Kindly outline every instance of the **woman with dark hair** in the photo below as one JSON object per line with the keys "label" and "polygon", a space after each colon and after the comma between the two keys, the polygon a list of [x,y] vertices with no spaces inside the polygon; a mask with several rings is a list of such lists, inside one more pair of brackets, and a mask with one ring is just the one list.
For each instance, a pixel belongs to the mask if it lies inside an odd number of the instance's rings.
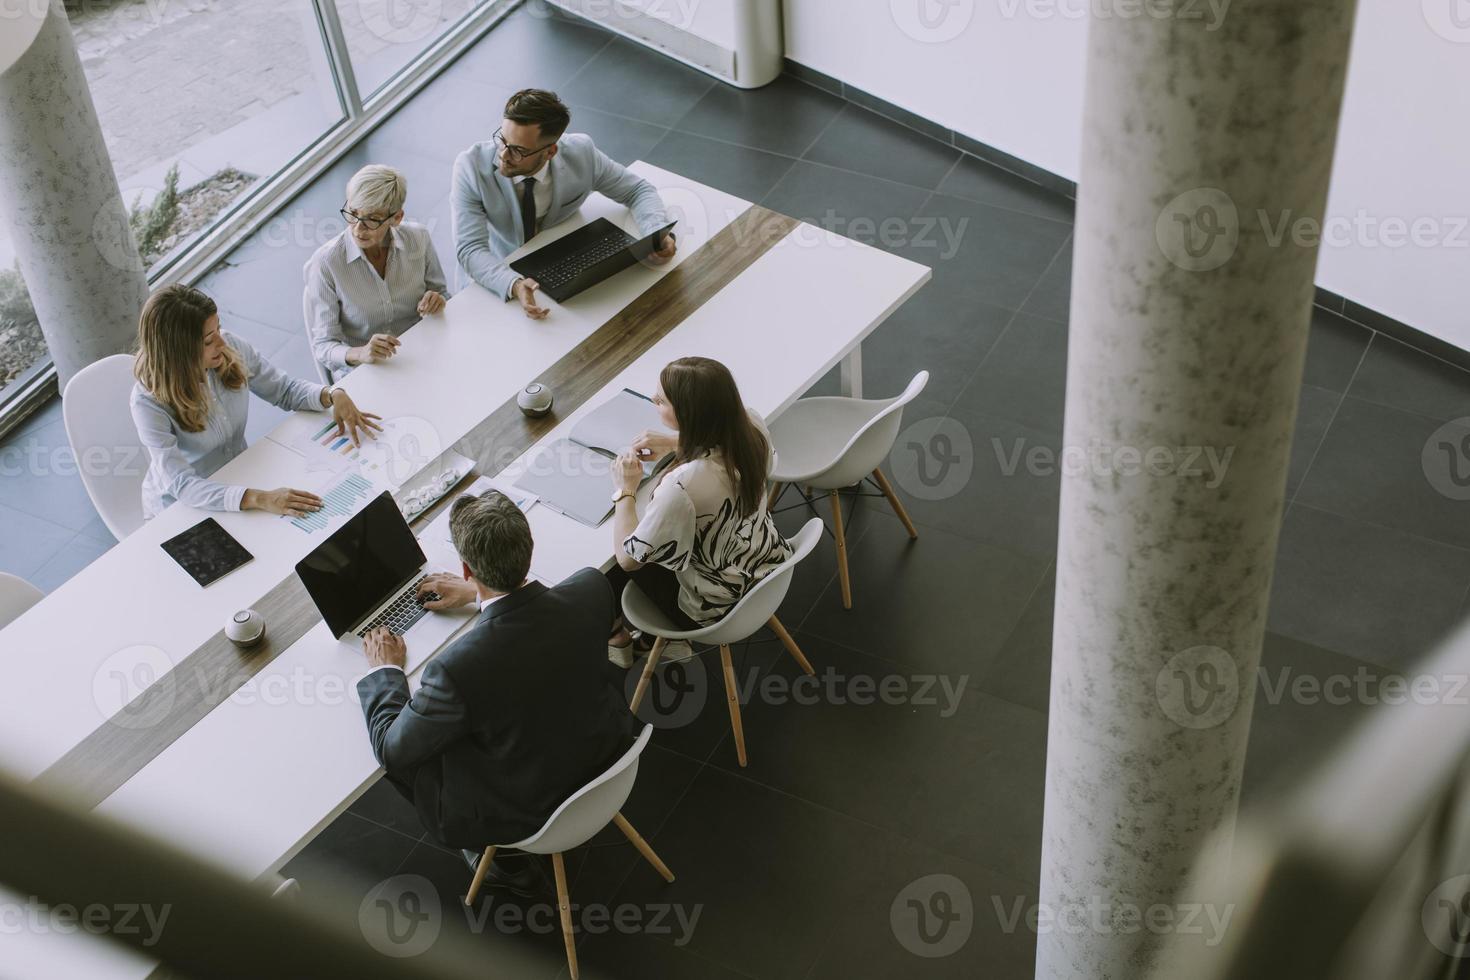
{"label": "woman with dark hair", "polygon": [[140,320],[130,408],[141,441],[150,456],[142,491],[144,515],[150,519],[177,500],[202,510],[259,510],[296,517],[321,508],[317,495],[287,488],[266,491],[213,482],[207,477],[243,451],[250,391],[284,410],[331,410],[341,433],[349,435],[354,444],[378,426],[378,416],[360,412],[345,391],[285,375],[240,338],[221,330],[217,305],[201,290],[177,283],[156,290],[145,303]]}
{"label": "woman with dark hair", "polygon": [[[629,575],[683,629],[696,629],[720,619],[757,583],[793,554],[766,508],[766,483],[771,461],[770,437],[759,417],[745,408],[732,375],[722,363],[705,357],[685,357],[669,363],[661,373],[654,399],[662,422],[677,435],[647,432],[613,465],[615,571],[610,575],[619,591]],[[671,453],[674,463],[664,472],[640,520],[633,497],[643,477],[643,461]],[[610,659],[624,667],[632,665],[633,648],[624,629],[610,639]],[[688,651],[670,643],[665,655],[675,660]]]}

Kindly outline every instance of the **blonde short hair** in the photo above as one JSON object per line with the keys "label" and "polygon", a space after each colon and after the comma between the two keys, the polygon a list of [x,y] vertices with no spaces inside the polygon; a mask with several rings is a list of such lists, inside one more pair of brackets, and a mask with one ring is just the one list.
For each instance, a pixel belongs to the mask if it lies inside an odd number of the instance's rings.
{"label": "blonde short hair", "polygon": [[389,218],[403,209],[407,193],[406,179],[402,173],[391,167],[380,165],[369,165],[358,171],[350,180],[347,187],[347,208],[360,214],[377,212]]}

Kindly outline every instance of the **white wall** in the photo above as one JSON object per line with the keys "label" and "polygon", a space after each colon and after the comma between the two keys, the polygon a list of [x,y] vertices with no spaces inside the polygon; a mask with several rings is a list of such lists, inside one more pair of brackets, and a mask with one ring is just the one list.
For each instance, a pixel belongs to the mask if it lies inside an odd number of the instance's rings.
{"label": "white wall", "polygon": [[[1319,285],[1470,351],[1470,228],[1461,225],[1470,215],[1470,27],[1458,28],[1450,13],[1461,0],[1361,0],[1317,280]],[[1099,0],[784,0],[787,57],[1071,180],[1078,177],[1088,10]],[[1203,0],[1193,8],[1205,20],[1217,17],[1228,0]],[[1419,221],[1419,245],[1407,233]],[[1396,239],[1394,221],[1406,230]]]}

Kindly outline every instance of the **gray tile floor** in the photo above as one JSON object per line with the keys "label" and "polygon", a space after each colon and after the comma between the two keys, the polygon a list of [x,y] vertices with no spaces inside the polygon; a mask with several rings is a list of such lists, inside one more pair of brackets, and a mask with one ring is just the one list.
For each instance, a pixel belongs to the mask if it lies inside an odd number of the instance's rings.
{"label": "gray tile floor", "polygon": [[[855,609],[841,610],[830,548],[820,548],[799,571],[782,615],[818,667],[842,683],[810,704],[779,696],[793,669],[769,637],[741,650],[737,674],[753,687],[745,708],[751,765],[736,766],[718,678],[701,659],[686,672],[644,762],[628,814],[680,876],[666,887],[614,836],[572,855],[573,897],[581,904],[646,909],[670,901],[702,914],[692,938],[616,931],[583,935],[580,952],[587,975],[639,977],[1030,976],[1034,935],[1004,927],[994,908],[1033,902],[1038,878],[1058,480],[1002,465],[1015,445],[1060,447],[1073,209],[1065,200],[790,78],[754,92],[737,91],[589,27],[519,14],[495,31],[206,279],[228,323],[293,372],[310,371],[299,315],[300,263],[332,233],[346,175],[371,158],[409,171],[409,216],[430,223],[442,255],[453,256],[446,189],[454,153],[493,130],[503,96],[524,83],[556,88],[573,103],[575,122],[616,158],[648,160],[931,265],[934,280],[882,327],[865,348],[868,392],[893,394],[921,367],[934,377],[906,419],[951,418],[969,435],[971,475],[949,498],[924,501],[911,494],[913,461],[895,457],[895,477],[922,534],[912,544],[881,500],[855,499],[849,520]],[[1279,697],[1282,677],[1383,676],[1406,669],[1463,614],[1470,585],[1470,534],[1463,503],[1435,492],[1420,457],[1438,427],[1470,413],[1470,375],[1321,310],[1314,317],[1265,653],[1246,774],[1247,801],[1272,795],[1337,742],[1366,706]],[[67,466],[58,404],[0,444],[0,566],[54,589],[110,542]],[[381,783],[288,865],[311,896],[346,887],[348,899],[317,900],[354,927],[365,889],[391,874],[422,875],[453,911],[469,877],[460,859],[428,842],[411,808]],[[975,902],[975,929],[962,951],[941,960],[910,956],[889,926],[889,906],[908,883],[938,872],[961,878]],[[555,976],[565,971],[555,930],[475,928],[491,962],[515,976]],[[862,704],[854,693],[889,677],[904,685],[948,681],[953,701]],[[789,495],[782,525],[793,531],[807,515]],[[273,411],[255,404],[252,432],[273,424]]]}

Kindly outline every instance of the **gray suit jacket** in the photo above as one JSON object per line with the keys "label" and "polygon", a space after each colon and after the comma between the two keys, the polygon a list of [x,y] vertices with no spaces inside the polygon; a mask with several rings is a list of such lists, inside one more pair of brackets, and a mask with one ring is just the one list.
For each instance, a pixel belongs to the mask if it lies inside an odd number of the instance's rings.
{"label": "gray suit jacket", "polygon": [[[496,295],[509,299],[517,274],[508,267],[504,258],[526,241],[513,180],[500,174],[496,162],[496,147],[493,140],[477,143],[459,155],[454,164],[451,203],[458,263],[471,278]],[[542,223],[543,228],[559,223],[574,215],[593,190],[630,208],[640,229],[647,235],[666,222],[664,205],[655,187],[597,149],[589,135],[568,133],[559,140],[559,152],[549,161],[552,198],[550,208]]]}

